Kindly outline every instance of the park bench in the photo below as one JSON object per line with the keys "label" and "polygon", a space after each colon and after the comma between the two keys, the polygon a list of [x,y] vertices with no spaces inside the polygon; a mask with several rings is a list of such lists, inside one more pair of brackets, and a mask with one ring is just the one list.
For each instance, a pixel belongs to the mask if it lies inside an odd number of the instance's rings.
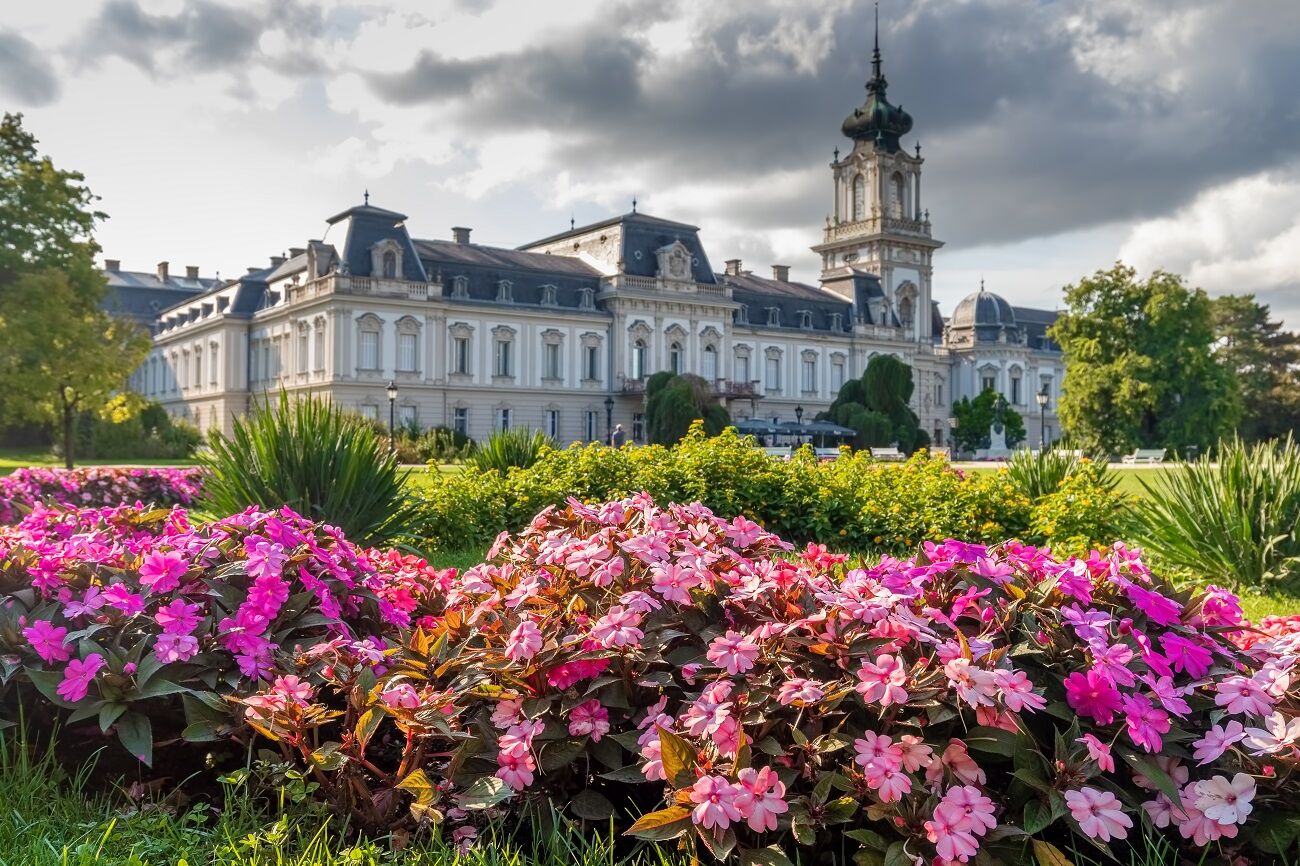
{"label": "park bench", "polygon": [[1140,463],[1145,464],[1159,464],[1165,462],[1165,449],[1136,449],[1132,454],[1124,455],[1120,461],[1124,464],[1135,465]]}
{"label": "park bench", "polygon": [[1084,456],[1082,449],[1077,449],[1071,450],[1070,449],[1053,449],[1053,453],[1058,456],[1066,457],[1081,458]]}
{"label": "park bench", "polygon": [[762,449],[770,456],[784,458],[788,459],[791,455],[791,450],[789,446],[766,446]]}
{"label": "park bench", "polygon": [[878,461],[901,461],[905,459],[905,455],[896,447],[872,447],[870,450],[872,458]]}
{"label": "park bench", "polygon": [[833,448],[822,447],[814,449],[815,456],[820,460],[834,460],[839,458],[841,452],[838,447]]}

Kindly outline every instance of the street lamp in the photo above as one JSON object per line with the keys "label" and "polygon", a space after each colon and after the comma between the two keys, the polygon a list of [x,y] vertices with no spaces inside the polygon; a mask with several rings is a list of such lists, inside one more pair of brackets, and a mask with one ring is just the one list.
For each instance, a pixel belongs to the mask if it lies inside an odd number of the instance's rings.
{"label": "street lamp", "polygon": [[[796,423],[801,426],[802,424],[802,419],[804,412],[802,405],[797,405],[794,411],[796,418]],[[798,443],[802,443],[802,433],[796,433],[796,440]]]}
{"label": "street lamp", "polygon": [[955,432],[959,423],[959,419],[954,415],[949,415],[946,420],[947,425],[950,431],[949,435],[950,447],[951,452],[954,456],[957,454],[955,438]]}
{"label": "street lamp", "polygon": [[612,396],[607,396],[604,402],[606,411],[607,431],[607,444],[613,445],[612,432],[612,414],[615,402]]}
{"label": "street lamp", "polygon": [[390,380],[386,387],[386,392],[390,407],[389,432],[389,439],[390,453],[395,453],[395,403],[398,391],[395,381]]}
{"label": "street lamp", "polygon": [[1036,400],[1040,410],[1040,451],[1045,450],[1045,412],[1049,399],[1048,386],[1045,382],[1041,389],[1036,395]]}

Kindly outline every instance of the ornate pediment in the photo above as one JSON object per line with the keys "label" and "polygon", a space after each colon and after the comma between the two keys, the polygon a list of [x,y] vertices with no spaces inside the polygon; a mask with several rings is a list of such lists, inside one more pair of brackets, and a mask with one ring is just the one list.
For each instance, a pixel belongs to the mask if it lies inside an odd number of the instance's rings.
{"label": "ornate pediment", "polygon": [[658,266],[657,275],[662,279],[677,281],[692,281],[692,257],[688,248],[680,240],[661,248],[656,251]]}

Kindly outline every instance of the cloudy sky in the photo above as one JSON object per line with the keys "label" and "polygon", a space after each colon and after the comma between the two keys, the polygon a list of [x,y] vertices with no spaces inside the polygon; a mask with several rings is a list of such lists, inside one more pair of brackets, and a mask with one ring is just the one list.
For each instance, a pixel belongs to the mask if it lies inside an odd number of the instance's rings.
{"label": "cloudy sky", "polygon": [[[444,237],[452,225],[471,225],[479,242],[510,246],[631,208],[700,225],[714,265],[738,256],[760,273],[779,260],[807,281],[816,276],[815,243],[829,206],[829,162],[843,116],[862,101],[871,45],[871,3],[863,0],[193,0],[8,3],[0,23],[0,108],[19,111],[57,163],[83,171],[111,217],[99,234],[107,255],[143,271],[162,259],[232,275],[325,231],[324,218],[371,194],[373,203],[404,212],[416,236]],[[881,0],[882,42],[890,97],[910,111],[927,160],[923,192],[937,237],[948,242],[936,259],[935,291],[946,312],[981,280],[1018,303],[1056,306],[1063,285],[1121,258],[1139,267],[1172,269],[1212,292],[1254,292],[1300,328],[1300,2],[1282,0]]]}

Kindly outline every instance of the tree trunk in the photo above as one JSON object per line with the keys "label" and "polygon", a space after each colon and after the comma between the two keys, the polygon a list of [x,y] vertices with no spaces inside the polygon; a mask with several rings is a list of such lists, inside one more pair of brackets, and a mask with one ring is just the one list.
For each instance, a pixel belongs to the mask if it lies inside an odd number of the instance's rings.
{"label": "tree trunk", "polygon": [[74,416],[73,405],[65,398],[61,398],[63,413],[63,438],[64,464],[66,469],[72,469],[74,465]]}

